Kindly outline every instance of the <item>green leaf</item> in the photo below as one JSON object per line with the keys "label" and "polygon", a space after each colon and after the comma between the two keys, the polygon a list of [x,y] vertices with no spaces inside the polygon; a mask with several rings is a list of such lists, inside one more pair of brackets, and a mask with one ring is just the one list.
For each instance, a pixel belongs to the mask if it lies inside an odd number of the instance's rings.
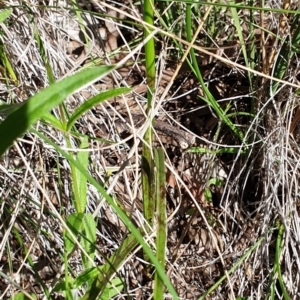
{"label": "green leaf", "polygon": [[[286,36],[282,42],[282,45],[280,49],[279,55],[276,56],[276,59],[273,76],[277,78],[282,79],[286,73],[290,64],[290,62],[292,58],[292,56],[298,52],[298,47],[300,39],[299,15],[294,15],[292,24],[290,30],[292,34],[292,39],[289,34]],[[278,82],[272,82],[273,94],[277,91],[279,86],[280,86]],[[297,11],[298,13],[300,10],[300,8],[298,8]]]}
{"label": "green leaf", "polygon": [[105,290],[109,284],[109,279],[115,275],[116,271],[128,256],[138,244],[137,240],[133,234],[131,234],[124,239],[119,247],[115,253],[113,253],[106,263],[102,266],[100,271],[98,275],[94,279],[91,284],[87,292],[80,300],[94,300],[99,299],[99,295],[102,295]]}
{"label": "green leaf", "polygon": [[101,269],[101,267],[96,268],[94,267],[92,268],[87,269],[84,271],[75,279],[74,284],[74,288],[77,288],[88,282],[92,282],[99,274]]}
{"label": "green leaf", "polygon": [[[75,208],[77,212],[82,213],[85,211],[87,198],[87,181],[85,176],[83,176],[81,171],[76,168],[72,168],[73,185],[73,189],[75,200]],[[76,157],[76,159],[86,170],[88,167],[88,162],[89,152],[87,151],[79,151]],[[87,136],[84,136],[81,145],[80,144],[80,149],[85,149],[89,147],[88,140]]]}
{"label": "green leaf", "polygon": [[[87,213],[84,217],[82,227],[82,238],[81,243],[83,247],[92,260],[94,259],[95,252],[96,234],[96,223],[92,215],[93,214]],[[89,268],[93,266],[90,260],[84,256],[82,257],[85,268]]]}
{"label": "green leaf", "polygon": [[67,285],[66,282],[65,278],[59,281],[55,286],[53,290],[53,292],[60,292],[65,291],[67,290],[67,286],[72,288],[73,289],[77,288],[74,285],[74,279],[69,276],[67,278]]}
{"label": "green leaf", "polygon": [[[83,213],[74,213],[69,216],[66,223],[70,230],[73,234],[76,238],[77,237],[80,231],[81,226],[83,221],[84,215]],[[68,254],[66,255],[70,254],[74,247],[76,242],[71,236],[68,231],[65,231],[64,239],[65,247],[65,252]]]}
{"label": "green leaf", "polygon": [[64,79],[61,81],[53,84],[34,96],[30,98],[22,105],[8,116],[0,125],[0,135],[1,139],[0,148],[0,158],[9,147],[11,146],[14,140],[28,130],[30,126],[36,122],[47,113],[47,112],[60,103],[67,97],[81,88],[104,76],[114,69],[114,66],[104,66],[84,70]]}
{"label": "green leaf", "polygon": [[200,300],[204,300],[208,298],[208,295],[217,289],[223,281],[227,279],[229,275],[233,273],[243,262],[247,260],[250,255],[262,242],[265,238],[263,237],[261,237],[254,245],[250,247],[247,251],[231,268],[232,269],[227,270],[227,274],[224,275],[215,282],[202,296],[197,299]]}
{"label": "green leaf", "polygon": [[91,98],[87,101],[82,104],[79,108],[77,108],[70,118],[67,125],[67,130],[69,131],[76,121],[79,118],[86,112],[92,108],[96,105],[108,99],[118,96],[123,93],[127,93],[131,91],[131,89],[129,88],[117,88],[119,89],[115,89],[103,92]]}
{"label": "green leaf", "polygon": [[208,186],[212,185],[219,186],[224,186],[225,183],[224,180],[223,180],[216,178],[211,178],[209,181]]}
{"label": "green leaf", "polygon": [[[166,245],[167,239],[166,202],[166,179],[165,164],[164,151],[162,147],[154,151],[155,162],[156,174],[156,207],[157,225],[156,254],[158,260],[162,268],[165,269]],[[154,285],[154,299],[164,299],[164,283],[156,271]]]}
{"label": "green leaf", "polygon": [[228,153],[232,154],[236,153],[240,153],[242,154],[247,152],[239,147],[234,148],[232,147],[228,147],[215,150],[211,150],[206,148],[197,147],[193,147],[189,149],[187,149],[187,152],[192,153],[196,153],[213,154],[217,154]]}
{"label": "green leaf", "polygon": [[112,279],[110,284],[106,286],[106,287],[100,299],[103,300],[109,300],[111,299],[122,291],[123,287],[124,287],[123,282],[120,278],[116,278]]}
{"label": "green leaf", "polygon": [[[107,270],[111,273],[110,267],[113,267],[113,271],[117,269],[121,264],[125,260],[118,254],[121,253],[126,252],[126,257],[138,243],[143,247],[143,249],[148,256],[155,267],[160,277],[164,282],[165,285],[173,296],[173,299],[179,299],[175,290],[164,270],[161,266],[151,249],[147,244],[143,238],[141,233],[143,228],[137,229],[132,222],[127,216],[125,212],[120,208],[106,191],[73,157],[59,147],[53,142],[48,138],[36,130],[32,129],[33,132],[47,143],[54,147],[59,153],[67,159],[86,176],[87,180],[93,185],[106,200],[109,205],[114,209],[127,228],[132,232],[122,243],[118,250],[114,253],[110,259],[110,262],[107,262]],[[87,300],[98,299],[98,295],[102,290],[102,283],[108,280],[106,278],[110,278],[110,274],[105,273],[104,278],[98,278],[93,282],[94,286],[81,298]],[[112,266],[111,260],[114,264]]]}
{"label": "green leaf", "polygon": [[30,294],[31,297],[30,298],[23,293],[21,292],[18,293],[11,298],[9,299],[12,300],[26,300],[33,299],[37,299],[36,295],[32,294]]}
{"label": "green leaf", "polygon": [[45,121],[49,123],[54,127],[62,131],[66,130],[65,129],[61,121],[55,117],[55,116],[50,113],[47,113],[41,118]]}
{"label": "green leaf", "polygon": [[[93,267],[82,272],[77,278],[73,279],[70,277],[67,278],[68,284],[72,289],[76,289],[82,286],[88,282],[93,280],[99,274],[101,267],[99,268],[100,267],[97,268]],[[67,287],[66,281],[65,278],[61,280],[54,286],[53,292],[59,292],[66,291]]]}
{"label": "green leaf", "polygon": [[6,117],[13,112],[23,105],[23,103],[20,103],[8,104],[2,101],[1,100],[0,111],[0,116],[2,117]]}
{"label": "green leaf", "polygon": [[6,10],[0,11],[0,23],[2,23],[5,19],[9,17],[12,12],[12,9],[10,9]]}
{"label": "green leaf", "polygon": [[[118,294],[123,290],[124,286],[123,282],[121,278],[117,277],[118,278],[113,278],[106,286],[100,298],[102,300],[108,299],[107,300],[111,299]],[[91,268],[87,270],[86,270],[77,277],[74,282],[73,287],[73,288],[77,288],[83,286],[86,282],[90,282],[94,280],[98,276],[100,272],[103,272],[103,266],[101,266],[97,268]]]}
{"label": "green leaf", "polygon": [[[231,6],[231,11],[235,27],[236,27],[238,39],[241,46],[242,51],[246,66],[249,66],[248,56],[247,54],[247,50],[245,46],[244,36],[243,34],[243,30],[241,26],[241,22],[240,17],[238,13],[239,13],[236,7],[232,6],[236,3],[234,1],[230,0],[229,3]],[[249,77],[250,75],[251,71],[250,73],[249,71]]]}
{"label": "green leaf", "polygon": [[204,195],[205,199],[207,202],[211,202],[212,200],[212,194],[209,188],[205,188],[204,191]]}

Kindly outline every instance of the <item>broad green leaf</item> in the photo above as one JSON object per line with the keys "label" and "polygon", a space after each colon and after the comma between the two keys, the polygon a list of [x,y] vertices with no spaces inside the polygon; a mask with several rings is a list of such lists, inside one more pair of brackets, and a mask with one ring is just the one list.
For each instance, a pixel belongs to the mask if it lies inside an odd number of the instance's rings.
{"label": "broad green leaf", "polygon": [[5,19],[9,17],[12,12],[12,9],[10,9],[6,10],[0,11],[0,23],[2,23]]}
{"label": "broad green leaf", "polygon": [[[55,286],[53,290],[53,292],[60,292],[65,291],[67,290],[67,286],[65,278],[61,280],[55,285]],[[67,280],[68,286],[72,288],[73,289],[75,289],[76,288],[74,284],[74,279],[69,276],[68,275]]]}
{"label": "broad green leaf", "polygon": [[[96,233],[96,223],[92,215],[93,214],[87,213],[84,217],[82,225],[82,229],[81,233],[82,233],[81,243],[83,247],[92,260],[93,258],[94,260],[95,253]],[[88,258],[83,255],[82,259],[86,269],[92,267],[92,265],[91,261]]]}
{"label": "broad green leaf", "polygon": [[111,66],[104,66],[84,70],[51,85],[39,93],[30,98],[26,101],[20,107],[10,114],[7,117],[0,125],[0,135],[1,139],[0,148],[0,158],[4,153],[12,144],[14,140],[28,130],[30,126],[37,122],[42,117],[51,109],[63,101],[67,97],[81,88],[108,74],[115,67]]}
{"label": "broad green leaf", "polygon": [[87,269],[84,271],[75,279],[74,284],[74,288],[75,288],[79,287],[88,282],[92,282],[98,275],[101,269],[101,265],[100,267],[96,268],[95,267]]}
{"label": "broad green leaf", "polygon": [[127,88],[119,88],[117,89],[109,90],[101,93],[93,97],[85,102],[78,108],[75,111],[70,118],[67,125],[67,130],[69,131],[70,129],[78,119],[79,118],[86,112],[92,108],[96,105],[109,99],[118,96],[123,93],[127,93],[131,91],[131,89]]}
{"label": "broad green leaf", "polygon": [[65,130],[63,125],[61,121],[54,116],[54,115],[50,113],[47,113],[41,118],[45,121],[49,123],[54,127],[62,131],[64,131]]}
{"label": "broad green leaf", "polygon": [[1,100],[0,111],[0,116],[2,117],[6,117],[13,112],[23,105],[23,103],[20,103],[8,104]]}
{"label": "broad green leaf", "polygon": [[101,270],[98,275],[94,279],[89,289],[85,295],[80,300],[94,300],[99,299],[99,295],[103,295],[102,294],[109,284],[109,279],[115,275],[116,271],[128,256],[138,244],[137,240],[133,234],[131,234],[124,239],[116,252],[112,254],[108,261],[101,268]]}
{"label": "broad green leaf", "polygon": [[[73,186],[74,197],[75,203],[75,208],[78,213],[82,213],[85,211],[87,198],[87,182],[86,177],[82,175],[81,171],[75,168],[72,168]],[[76,159],[86,170],[88,167],[88,162],[89,152],[85,151],[79,151],[76,157]],[[87,136],[84,136],[82,142],[80,146],[80,149],[85,149],[89,147],[88,139]]]}
{"label": "broad green leaf", "polygon": [[[93,281],[99,274],[103,268],[103,266],[102,266],[95,268],[95,267],[87,269],[78,276],[74,281],[71,288],[75,289],[80,287],[89,282]],[[114,278],[108,283],[103,292],[100,299],[104,300],[105,299],[111,299],[115,296],[121,291],[123,290],[124,286],[123,281],[121,278],[117,277],[118,278]],[[53,291],[65,291],[66,287],[65,283],[66,282],[62,281],[60,283],[56,285]]]}
{"label": "broad green leaf", "polygon": [[[80,231],[84,216],[84,214],[82,213],[74,213],[69,216],[66,223],[71,231],[75,237],[77,237]],[[65,248],[65,252],[68,254],[66,255],[70,254],[74,247],[76,242],[71,236],[68,231],[65,231],[64,240]]]}
{"label": "broad green leaf", "polygon": [[[16,294],[11,298],[9,299],[12,300],[32,300],[37,299],[36,295],[32,294],[28,295],[28,296],[21,292],[20,292]],[[29,296],[31,297],[28,297]]]}
{"label": "broad green leaf", "polygon": [[115,278],[111,280],[111,284],[107,285],[100,299],[103,300],[109,300],[111,299],[122,291],[123,287],[124,287],[123,282],[120,278]]}

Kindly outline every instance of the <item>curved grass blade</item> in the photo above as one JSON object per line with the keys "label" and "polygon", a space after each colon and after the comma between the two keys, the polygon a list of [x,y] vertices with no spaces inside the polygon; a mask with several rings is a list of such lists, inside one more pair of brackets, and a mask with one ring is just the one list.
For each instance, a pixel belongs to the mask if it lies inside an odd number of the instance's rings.
{"label": "curved grass blade", "polygon": [[96,105],[109,99],[121,95],[121,94],[130,92],[132,90],[129,88],[117,88],[119,89],[115,89],[103,92],[91,98],[87,101],[82,104],[79,108],[77,108],[70,118],[67,124],[67,131],[69,131],[76,121],[79,118],[86,112]]}
{"label": "curved grass blade", "polygon": [[55,83],[44,89],[44,90],[30,98],[22,105],[8,116],[0,125],[0,135],[1,139],[0,148],[0,156],[2,156],[7,149],[11,146],[14,140],[28,130],[30,126],[39,120],[45,114],[54,107],[63,101],[67,97],[81,88],[89,84],[112,71],[116,67],[112,66],[105,66],[101,67],[97,67],[85,70],[66,78],[59,82]]}
{"label": "curved grass blade", "polygon": [[213,291],[217,289],[220,285],[227,277],[229,275],[235,271],[250,255],[262,242],[265,238],[266,237],[262,237],[258,239],[252,247],[250,247],[248,251],[233,265],[231,269],[227,271],[228,275],[224,275],[211,286],[202,296],[198,298],[198,300],[202,300],[207,299],[207,296]]}

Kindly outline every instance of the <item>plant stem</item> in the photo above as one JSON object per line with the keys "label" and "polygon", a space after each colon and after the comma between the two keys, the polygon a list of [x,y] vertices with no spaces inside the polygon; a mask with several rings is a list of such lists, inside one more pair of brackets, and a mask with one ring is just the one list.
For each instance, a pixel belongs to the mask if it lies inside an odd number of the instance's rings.
{"label": "plant stem", "polygon": [[[143,202],[144,214],[147,221],[151,224],[154,214],[155,205],[153,197],[155,189],[155,183],[153,169],[154,171],[154,166],[153,155],[151,147],[152,143],[152,135],[153,135],[151,126],[150,125],[145,133],[144,138],[145,142],[143,146],[142,176],[143,192]],[[145,45],[145,57],[146,73],[148,89],[147,94],[147,113],[150,117],[155,85],[155,49],[154,38],[151,38]],[[144,21],[149,25],[153,26],[154,22],[154,0],[144,0]],[[145,26],[144,31],[144,35],[145,39],[150,35],[153,29]]]}

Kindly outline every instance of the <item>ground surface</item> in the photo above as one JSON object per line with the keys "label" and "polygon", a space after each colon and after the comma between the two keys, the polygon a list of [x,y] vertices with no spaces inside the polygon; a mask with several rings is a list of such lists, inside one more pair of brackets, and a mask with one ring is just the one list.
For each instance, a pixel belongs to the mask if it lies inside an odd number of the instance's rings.
{"label": "ground surface", "polygon": [[[218,283],[205,299],[269,299],[274,291],[274,299],[282,299],[285,290],[290,299],[300,299],[300,260],[298,168],[299,154],[299,120],[298,97],[293,87],[281,83],[273,97],[267,97],[271,81],[260,76],[254,77],[256,90],[252,90],[247,71],[199,52],[197,58],[203,78],[210,92],[235,125],[243,130],[247,139],[247,147],[204,100],[205,92],[187,63],[180,64],[182,53],[175,49],[172,39],[161,34],[157,39],[157,73],[154,108],[156,123],[154,127],[155,140],[153,147],[163,146],[166,155],[168,236],[166,271],[181,299],[197,299]],[[88,111],[76,124],[77,132],[89,137],[89,172],[121,205],[137,226],[141,226],[143,205],[140,164],[142,131],[146,128],[145,113],[147,85],[146,83],[141,28],[131,24],[129,19],[139,25],[142,8],[129,1],[123,4],[89,2],[78,5],[87,12],[83,16],[83,23],[87,30],[87,43],[70,2],[33,1],[5,1],[5,5],[15,7],[8,23],[3,23],[1,31],[1,48],[8,56],[17,76],[15,82],[5,71],[3,58],[1,65],[0,95],[5,103],[20,103],[49,85],[45,64],[35,36],[36,30],[42,41],[47,58],[57,81],[90,64],[104,65],[125,61],[116,72],[67,99],[66,108],[70,113],[96,93],[120,86],[131,86],[133,92],[109,100]],[[0,197],[0,292],[3,299],[8,299],[21,288],[41,300],[45,295],[41,282],[51,291],[60,277],[64,276],[62,226],[57,214],[64,217],[75,210],[72,204],[72,183],[69,163],[51,147],[29,131],[1,158]],[[128,231],[99,193],[89,185],[87,209],[97,218],[97,248],[95,261],[100,266],[116,250]],[[153,293],[151,276],[147,273],[141,250],[127,258],[115,275],[123,278],[127,286],[114,299],[149,299]],[[218,15],[223,23],[207,51],[238,64],[245,65],[241,49],[230,13],[221,10]],[[245,21],[243,35],[247,38],[251,32],[255,34],[255,59],[259,67],[261,54],[261,32],[250,28],[247,12],[243,11],[240,18]],[[42,122],[35,127],[65,149],[64,133]],[[298,59],[296,54],[291,60],[284,79],[297,85]],[[266,14],[263,22],[269,33],[279,28],[280,13]],[[75,251],[69,259],[74,277],[82,271],[79,253]],[[197,43],[204,46],[210,29],[204,26]],[[173,2],[169,9],[184,9],[184,4]],[[274,35],[266,35],[266,45],[273,43]],[[283,3],[269,3],[273,8],[282,8]],[[256,103],[257,114],[252,116],[252,103]],[[197,147],[199,153],[188,153],[190,147]],[[280,225],[284,225],[283,238],[280,242]],[[60,293],[51,293],[53,299],[61,299]],[[267,47],[267,58],[272,56],[272,47]],[[47,197],[55,207],[56,213],[50,209]],[[59,109],[53,109],[52,114],[59,116]],[[292,34],[287,20],[287,34]],[[290,9],[297,9],[297,4],[292,3]],[[258,17],[253,23],[261,25]],[[75,137],[72,146],[78,147]],[[275,63],[270,62],[270,73]],[[281,275],[284,289],[278,279]],[[28,264],[28,252],[32,261]]]}

